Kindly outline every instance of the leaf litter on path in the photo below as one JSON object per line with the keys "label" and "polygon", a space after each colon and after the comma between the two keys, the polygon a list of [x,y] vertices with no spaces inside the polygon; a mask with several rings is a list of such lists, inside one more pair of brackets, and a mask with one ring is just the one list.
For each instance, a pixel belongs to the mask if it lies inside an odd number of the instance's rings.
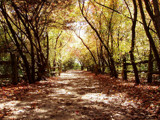
{"label": "leaf litter on path", "polygon": [[127,120],[137,119],[135,120],[148,119],[156,120],[160,119],[160,106],[160,94],[157,90],[159,86],[141,85],[136,86],[131,82],[125,82],[120,79],[111,78],[107,75],[101,75],[95,76],[93,73],[81,71],[71,71],[64,73],[59,77],[52,77],[47,79],[47,81],[41,81],[34,84],[20,84],[16,86],[12,86],[4,87],[0,88],[0,119],[8,120],[9,119],[20,120],[18,119],[31,120],[37,119],[38,120],[42,119],[51,120],[69,120],[73,119],[78,120]]}

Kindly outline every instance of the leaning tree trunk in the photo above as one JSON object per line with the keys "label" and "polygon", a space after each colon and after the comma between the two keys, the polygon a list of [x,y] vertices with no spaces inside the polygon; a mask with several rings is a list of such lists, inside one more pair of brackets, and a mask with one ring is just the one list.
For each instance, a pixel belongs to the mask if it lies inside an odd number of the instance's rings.
{"label": "leaning tree trunk", "polygon": [[[157,33],[157,35],[159,39],[159,44],[160,42],[160,24],[159,19],[160,21],[160,15],[159,4],[158,0],[152,0],[153,4],[153,8],[151,8],[151,7],[150,3],[151,5],[150,1],[146,0],[144,0],[146,8],[146,9],[152,20],[156,31]],[[153,9],[154,7],[154,11]]]}
{"label": "leaning tree trunk", "polygon": [[153,52],[157,63],[157,67],[158,67],[160,73],[160,59],[159,54],[154,41],[150,32],[148,26],[146,22],[146,20],[143,8],[142,1],[140,0],[138,0],[140,10],[141,16],[143,23],[144,28],[147,36],[149,40],[149,42],[151,46]]}
{"label": "leaning tree trunk", "polygon": [[[18,12],[18,8],[14,2],[13,1],[11,2],[14,9],[18,17],[22,23],[24,27],[27,34],[27,36],[30,42],[31,52],[31,77],[29,81],[30,83],[34,83],[35,81],[35,59],[34,48],[33,44],[32,35],[28,26],[30,25],[27,26],[27,22],[25,21],[24,20],[21,15],[19,11]],[[27,21],[27,18],[26,19]]]}
{"label": "leaning tree trunk", "polygon": [[115,78],[118,78],[118,74],[116,70],[115,63],[112,55],[109,49],[105,44],[98,31],[88,19],[84,14],[84,2],[83,2],[81,7],[81,3],[80,0],[78,0],[79,4],[79,7],[82,15],[86,21],[92,29],[96,34],[98,38],[106,50],[108,54],[109,58],[111,62],[111,66],[112,68],[110,69],[113,69],[113,74]]}
{"label": "leaning tree trunk", "polygon": [[19,43],[17,37],[16,38],[16,33],[13,28],[11,24],[8,19],[7,13],[5,9],[1,3],[0,9],[1,8],[2,11],[1,11],[4,17],[4,19],[5,19],[9,29],[10,29],[11,33],[13,38],[18,51],[24,63],[25,69],[25,71],[27,75],[27,79],[28,79],[30,83],[32,83],[31,78],[30,68],[29,63],[25,55],[24,55]]}
{"label": "leaning tree trunk", "polygon": [[98,65],[95,57],[90,49],[85,43],[83,39],[78,35],[75,33],[78,38],[80,39],[83,44],[87,49],[92,57],[95,64],[94,69],[95,74],[97,75],[98,73]]}

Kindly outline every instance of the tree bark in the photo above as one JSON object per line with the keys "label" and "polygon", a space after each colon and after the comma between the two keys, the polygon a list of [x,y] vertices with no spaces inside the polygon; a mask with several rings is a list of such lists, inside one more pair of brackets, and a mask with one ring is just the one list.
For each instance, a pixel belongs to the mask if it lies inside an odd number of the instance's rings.
{"label": "tree bark", "polygon": [[127,68],[126,61],[126,57],[124,55],[123,60],[123,67],[122,76],[123,80],[127,80]]}
{"label": "tree bark", "polygon": [[18,8],[14,2],[12,0],[12,5],[19,19],[20,19],[24,26],[27,34],[29,35],[27,36],[30,42],[31,50],[31,69],[32,73],[31,71],[31,76],[30,83],[34,83],[35,81],[35,58],[34,49],[32,37],[31,33],[28,26],[27,25],[27,24],[22,18],[18,10]]}
{"label": "tree bark", "polygon": [[160,42],[160,21],[159,23],[160,17],[159,4],[157,0],[152,0],[153,2],[153,4],[154,12],[151,7],[150,8],[151,4],[150,1],[146,0],[144,0],[146,8],[146,9],[152,20],[157,33],[157,35],[159,39],[159,44]]}
{"label": "tree bark", "polygon": [[134,5],[134,17],[132,23],[132,40],[130,53],[130,57],[132,65],[134,72],[136,85],[137,84],[141,83],[140,82],[138,74],[138,70],[136,65],[135,62],[134,54],[132,53],[134,53],[135,39],[135,32],[137,17],[137,5],[136,0],[132,0]]}
{"label": "tree bark", "polygon": [[157,66],[159,70],[160,73],[160,59],[158,51],[155,45],[155,43],[152,37],[146,22],[145,17],[144,11],[143,8],[142,1],[140,0],[138,0],[140,10],[141,16],[143,23],[144,28],[147,36],[149,40],[149,42],[153,51],[155,57],[157,62]]}
{"label": "tree bark", "polygon": [[147,81],[148,83],[152,83],[152,78],[153,64],[153,59],[152,50],[150,49],[149,59],[148,64],[148,68]]}
{"label": "tree bark", "polygon": [[27,79],[28,79],[30,83],[32,83],[31,78],[31,76],[29,64],[25,55],[24,55],[19,43],[17,37],[16,38],[16,33],[13,28],[11,24],[8,19],[6,11],[2,3],[1,2],[1,6],[0,7],[2,11],[1,11],[5,19],[10,30],[14,40],[19,53],[24,63],[25,69],[25,71],[27,75]]}
{"label": "tree bark", "polygon": [[12,84],[17,85],[18,83],[18,71],[17,60],[15,54],[11,54],[13,53],[9,54],[11,55],[11,59],[12,73]]}

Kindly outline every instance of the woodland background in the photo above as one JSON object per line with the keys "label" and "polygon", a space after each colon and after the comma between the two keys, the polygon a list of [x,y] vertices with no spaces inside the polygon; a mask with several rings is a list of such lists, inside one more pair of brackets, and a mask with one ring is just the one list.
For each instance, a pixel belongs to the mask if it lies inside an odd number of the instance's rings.
{"label": "woodland background", "polygon": [[60,0],[0,0],[0,52],[0,76],[1,80],[0,82],[1,86],[10,83],[17,84],[23,80],[30,83],[34,83],[43,79],[46,77],[58,74],[69,69],[78,69],[91,71],[97,74],[102,73],[109,73],[113,77],[118,78],[119,76],[126,80],[130,77],[134,77],[136,85],[144,81],[151,83],[153,79],[159,80],[160,68],[160,12],[159,8],[160,4],[160,0],[146,0],[148,1],[137,0]]}

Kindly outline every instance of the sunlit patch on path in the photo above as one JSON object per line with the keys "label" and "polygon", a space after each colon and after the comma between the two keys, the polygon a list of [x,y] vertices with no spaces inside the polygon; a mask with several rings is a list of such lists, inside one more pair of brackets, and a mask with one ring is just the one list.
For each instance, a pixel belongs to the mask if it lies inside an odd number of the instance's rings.
{"label": "sunlit patch on path", "polygon": [[[46,81],[42,81],[35,84],[29,85],[27,86],[27,90],[22,91],[24,87],[22,87],[20,92],[15,93],[9,97],[8,96],[4,97],[5,92],[5,89],[1,90],[4,94],[0,94],[5,98],[0,99],[0,113],[1,117],[5,120],[11,119],[38,120],[80,120],[87,120],[91,119],[98,120],[118,120],[149,119],[158,120],[158,116],[155,112],[151,113],[144,109],[140,108],[141,101],[136,102],[136,99],[131,99],[126,91],[115,91],[115,89],[110,89],[119,86],[115,86],[110,84],[110,88],[104,87],[104,83],[100,82],[100,80],[93,74],[88,72],[76,71],[70,71],[65,73],[62,73],[60,77],[56,78],[50,78]],[[10,91],[8,94],[12,92]],[[106,82],[108,78],[107,77]]]}

